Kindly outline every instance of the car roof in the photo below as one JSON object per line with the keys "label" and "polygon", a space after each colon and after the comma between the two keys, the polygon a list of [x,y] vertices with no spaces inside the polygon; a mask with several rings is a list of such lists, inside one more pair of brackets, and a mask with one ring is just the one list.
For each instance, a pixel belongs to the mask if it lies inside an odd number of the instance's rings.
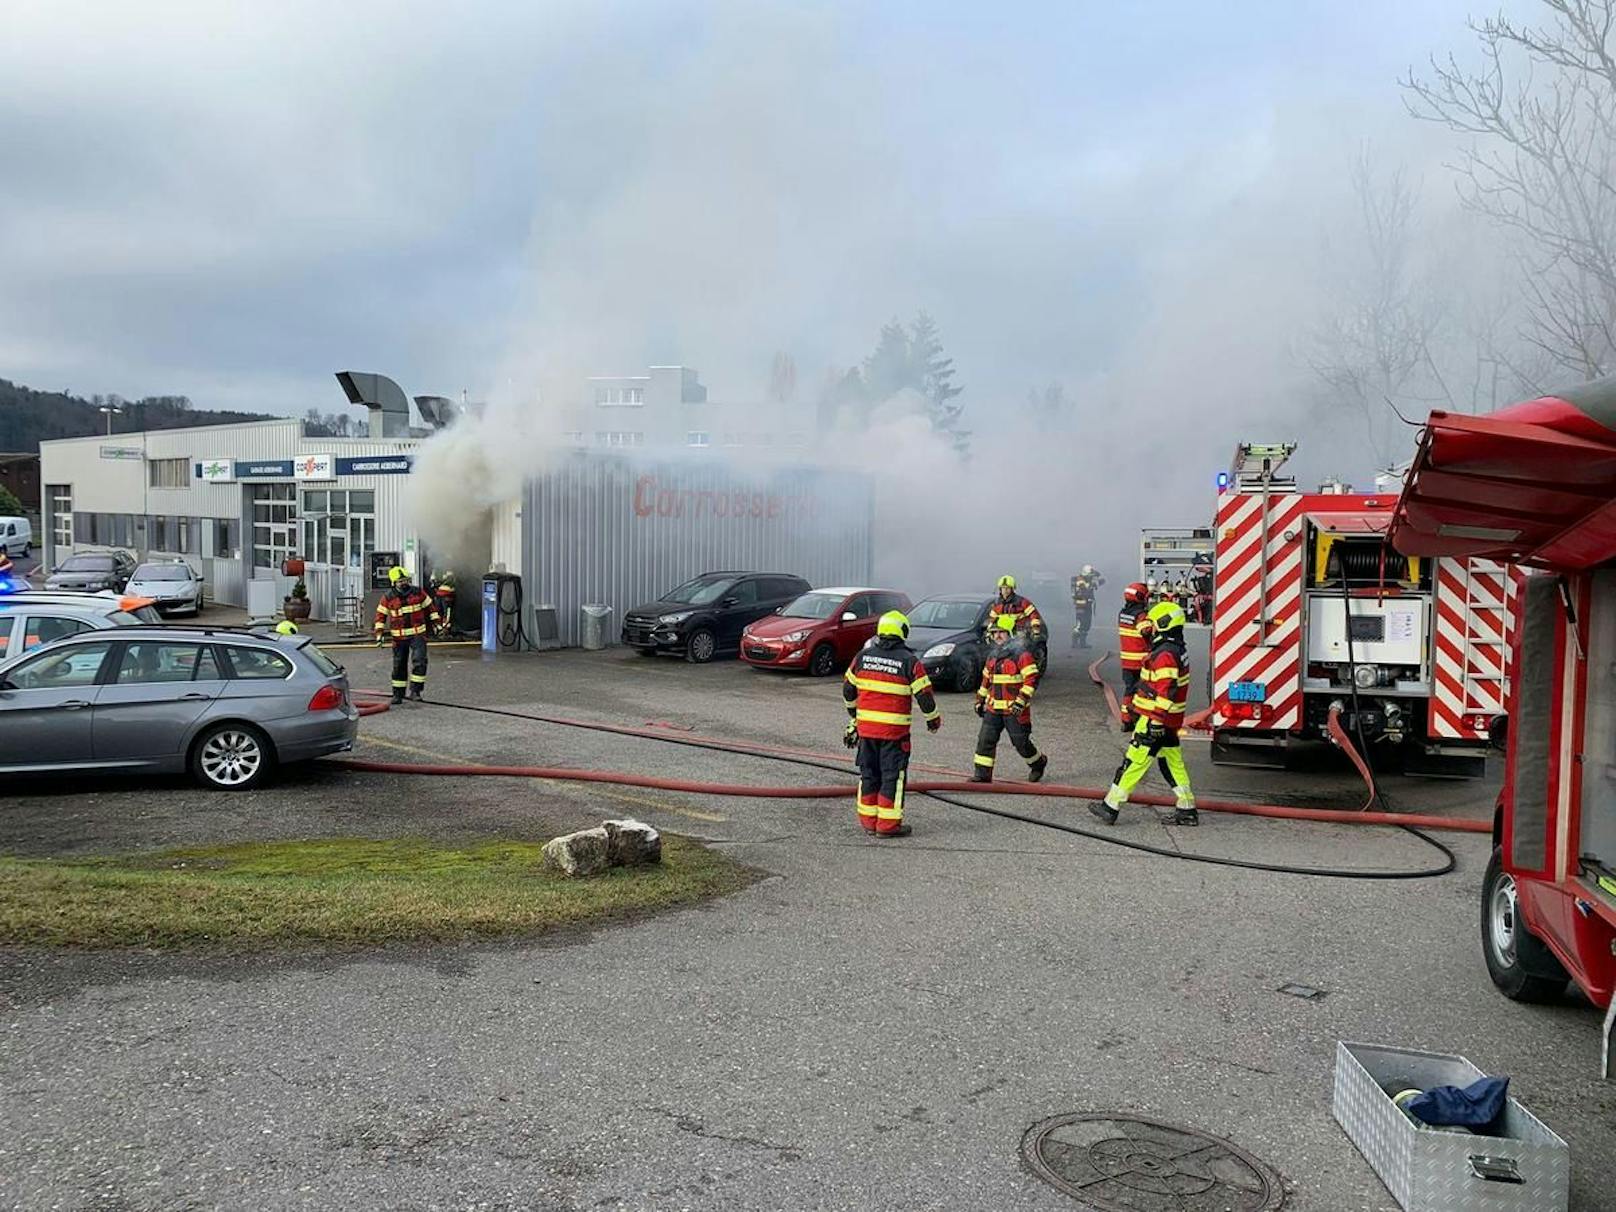
{"label": "car roof", "polygon": [[[272,647],[280,647],[280,637],[247,628],[207,625],[139,624],[115,628],[111,637],[105,632],[92,633],[82,632],[53,641],[53,645],[85,640],[102,640],[113,638],[121,640],[160,639],[197,642],[236,641],[256,641]],[[303,637],[285,637],[289,639],[300,639]]]}
{"label": "car roof", "polygon": [[995,595],[990,593],[980,593],[978,594],[955,594],[933,595],[923,599],[922,603],[936,601],[970,603],[982,604],[991,601]]}
{"label": "car roof", "polygon": [[870,592],[891,593],[896,594],[900,591],[871,586],[828,586],[810,590],[809,592],[817,593],[836,594],[844,596],[860,593]]}
{"label": "car roof", "polygon": [[59,593],[24,592],[0,596],[0,610],[18,610],[35,607],[63,608],[100,616],[127,610],[122,597],[113,598],[96,595]]}

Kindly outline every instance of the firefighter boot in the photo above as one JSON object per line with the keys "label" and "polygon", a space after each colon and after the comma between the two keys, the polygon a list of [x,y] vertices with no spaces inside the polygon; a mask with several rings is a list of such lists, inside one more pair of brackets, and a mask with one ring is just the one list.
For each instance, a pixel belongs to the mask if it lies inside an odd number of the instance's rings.
{"label": "firefighter boot", "polygon": [[390,705],[401,705],[404,701],[404,690],[400,687],[395,687],[392,691],[390,701]]}
{"label": "firefighter boot", "polygon": [[993,779],[993,775],[991,767],[976,765],[973,770],[970,781],[974,783],[991,783]]}
{"label": "firefighter boot", "polygon": [[1198,813],[1193,796],[1178,796],[1174,816],[1171,823],[1176,826],[1194,827],[1199,825]]}
{"label": "firefighter boot", "polygon": [[1041,780],[1048,765],[1048,759],[1047,754],[1041,754],[1029,764],[1028,781],[1035,783]]}
{"label": "firefighter boot", "polygon": [[1123,794],[1117,784],[1112,784],[1102,802],[1089,802],[1089,811],[1108,825],[1116,824],[1119,814],[1119,807],[1124,801]]}
{"label": "firefighter boot", "polygon": [[912,832],[911,826],[906,823],[900,823],[897,828],[885,831],[877,831],[874,836],[878,838],[896,838],[909,836]]}
{"label": "firefighter boot", "polygon": [[419,703],[423,701],[424,683],[414,682],[410,688],[409,698],[412,702]]}

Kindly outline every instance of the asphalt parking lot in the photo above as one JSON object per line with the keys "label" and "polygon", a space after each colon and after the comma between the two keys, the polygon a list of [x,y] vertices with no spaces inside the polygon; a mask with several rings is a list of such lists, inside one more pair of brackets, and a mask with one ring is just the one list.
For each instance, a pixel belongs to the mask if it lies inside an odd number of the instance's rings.
{"label": "asphalt parking lot", "polygon": [[[1017,1150],[1027,1126],[1062,1112],[1115,1111],[1173,1122],[1229,1139],[1285,1176],[1289,1209],[1394,1209],[1395,1204],[1329,1115],[1335,1042],[1341,1038],[1458,1052],[1513,1080],[1513,1092],[1573,1145],[1573,1209],[1606,1209],[1616,1178],[1616,1099],[1597,1078],[1599,1013],[1573,997],[1553,1008],[1514,1006],[1492,990],[1476,944],[1477,897],[1487,839],[1447,833],[1459,869],[1436,881],[1360,882],[1258,873],[1164,859],[916,798],[908,840],[866,840],[847,800],[728,799],[548,781],[368,775],[322,763],[246,796],[209,795],[178,781],[23,784],[0,805],[0,852],[87,855],[225,839],[327,835],[525,836],[536,828],[629,814],[711,842],[770,876],[721,902],[637,923],[529,943],[257,956],[0,952],[0,1172],[6,1205],[17,1208],[1056,1209],[1080,1207],[1023,1168]],[[608,652],[485,658],[473,647],[436,650],[428,692],[434,699],[837,751],[843,716],[836,682]],[[365,720],[361,755],[403,761],[462,761],[619,769],[765,786],[834,782],[833,772],[427,705]],[[1200,830],[1176,830],[1137,807],[1115,828],[1118,836],[1211,855],[1361,868],[1425,867],[1434,853],[1403,832],[1208,815]],[[1076,658],[1061,652],[1036,708],[1052,781],[1104,786],[1122,748]],[[1328,766],[1285,773],[1212,769],[1201,745],[1188,755],[1200,794],[1354,807],[1363,797],[1352,776]],[[1454,815],[1489,815],[1494,784],[1390,781],[1398,805]],[[916,761],[967,772],[976,729],[965,697],[945,695],[943,733],[916,739]],[[1092,823],[1081,803],[1019,799],[1008,806],[1050,820]],[[360,686],[385,685],[384,655],[362,648],[341,653]],[[1327,991],[1309,1002],[1277,992],[1290,981]]]}

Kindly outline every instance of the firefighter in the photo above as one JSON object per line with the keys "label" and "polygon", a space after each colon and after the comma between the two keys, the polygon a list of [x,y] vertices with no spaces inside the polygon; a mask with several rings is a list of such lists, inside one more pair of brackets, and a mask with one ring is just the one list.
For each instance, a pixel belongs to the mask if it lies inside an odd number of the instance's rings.
{"label": "firefighter", "polygon": [[1185,614],[1179,606],[1164,601],[1151,608],[1147,616],[1152,628],[1151,651],[1142,671],[1134,708],[1138,717],[1128,749],[1102,802],[1089,804],[1090,810],[1108,824],[1115,824],[1120,806],[1125,803],[1154,758],[1175,793],[1176,807],[1173,825],[1198,826],[1198,813],[1178,737],[1183,726],[1189,681],[1189,665],[1183,637]]}
{"label": "firefighter", "polygon": [[0,544],[0,588],[8,588],[15,575],[14,565],[5,546]]}
{"label": "firefighter", "polygon": [[1038,682],[1039,668],[1033,655],[1024,642],[1015,632],[1015,618],[1009,615],[999,615],[990,631],[992,645],[975,698],[975,712],[981,720],[972,776],[972,782],[992,782],[996,750],[1001,734],[1008,731],[1012,745],[1029,764],[1028,781],[1039,782],[1048,766],[1048,756],[1040,753],[1031,738],[1032,718],[1030,704]]}
{"label": "firefighter", "polygon": [[1015,619],[1015,631],[1026,636],[1032,648],[1036,650],[1045,643],[1045,626],[1041,614],[1032,602],[1018,593],[1016,577],[1007,573],[998,579],[994,610],[999,616],[1008,615]]}
{"label": "firefighter", "polygon": [[1136,580],[1124,589],[1124,603],[1118,617],[1119,659],[1123,675],[1123,693],[1120,708],[1123,733],[1131,733],[1136,722],[1133,701],[1139,685],[1141,669],[1150,651],[1150,625],[1146,616],[1150,608],[1148,586]]}
{"label": "firefighter", "polygon": [[902,819],[905,777],[911,749],[911,696],[924,717],[928,731],[936,733],[943,722],[923,661],[908,645],[909,619],[900,611],[888,611],[878,621],[876,638],[856,655],[846,672],[842,695],[850,718],[843,742],[856,750],[861,779],[856,802],[859,822],[865,832],[884,838],[908,836],[912,830]]}
{"label": "firefighter", "polygon": [[1073,644],[1074,648],[1088,649],[1088,634],[1091,626],[1097,591],[1105,582],[1091,564],[1084,564],[1078,575],[1072,577],[1071,584],[1075,620]]}
{"label": "firefighter", "polygon": [[428,664],[427,639],[429,632],[441,622],[433,596],[413,585],[406,570],[395,565],[387,572],[390,586],[378,603],[374,623],[375,640],[379,645],[390,638],[392,645],[391,703],[403,703],[406,685],[413,701],[422,701]]}
{"label": "firefighter", "polygon": [[438,633],[441,638],[449,638],[453,625],[453,614],[457,590],[456,576],[452,569],[447,569],[432,578],[429,588],[438,606],[441,619],[441,623]]}

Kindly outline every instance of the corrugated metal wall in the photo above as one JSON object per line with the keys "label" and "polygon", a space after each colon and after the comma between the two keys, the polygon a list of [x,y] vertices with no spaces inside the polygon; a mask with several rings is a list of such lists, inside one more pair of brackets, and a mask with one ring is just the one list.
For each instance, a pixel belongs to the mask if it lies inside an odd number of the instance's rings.
{"label": "corrugated metal wall", "polygon": [[492,507],[490,568],[502,566],[507,570],[519,570],[522,566],[522,521],[521,502],[517,499]]}
{"label": "corrugated metal wall", "polygon": [[872,574],[871,491],[867,478],[847,473],[797,468],[745,469],[721,463],[651,462],[581,452],[526,485],[521,519],[525,602],[556,605],[563,644],[580,643],[580,606],[600,602],[615,608],[611,635],[615,642],[625,611],[702,572],[727,569],[798,574],[817,586],[868,582]]}

